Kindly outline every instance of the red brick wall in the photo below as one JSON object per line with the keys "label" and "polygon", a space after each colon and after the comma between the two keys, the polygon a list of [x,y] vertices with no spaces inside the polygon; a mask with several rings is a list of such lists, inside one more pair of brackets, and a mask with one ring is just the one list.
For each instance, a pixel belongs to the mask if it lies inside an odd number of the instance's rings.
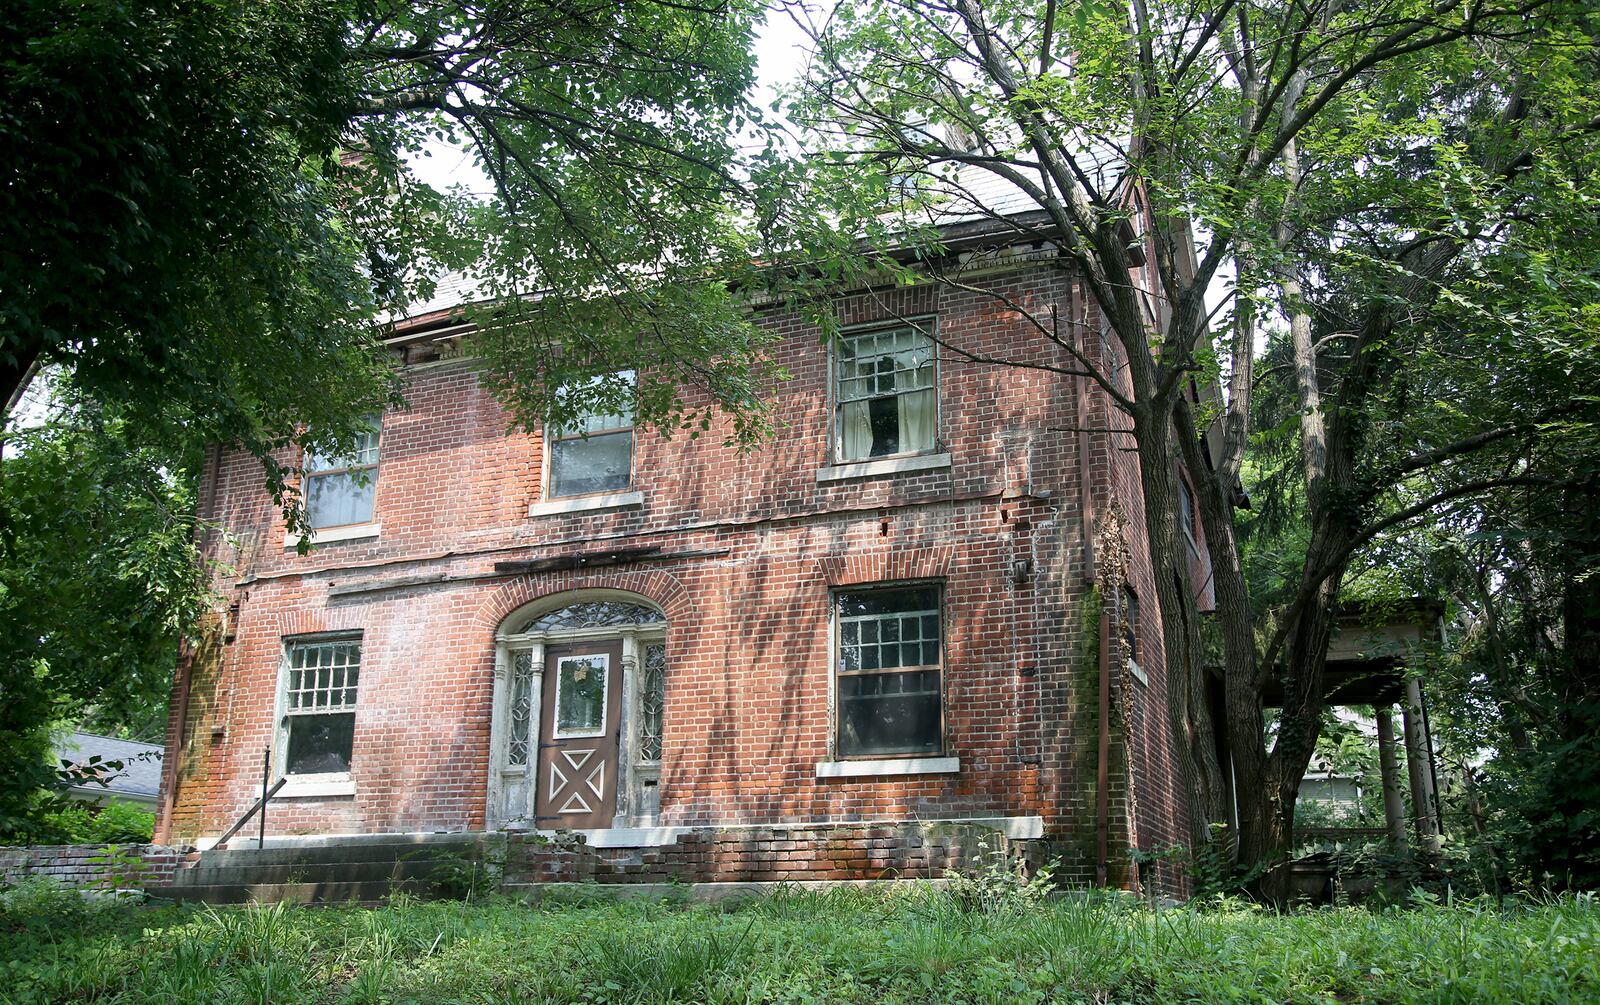
{"label": "red brick wall", "polygon": [[[1127,458],[1099,451],[1087,469],[1073,428],[1075,381],[1041,369],[994,368],[940,353],[941,440],[953,459],[949,469],[819,484],[815,472],[828,461],[827,355],[800,316],[775,310],[760,320],[780,337],[773,354],[793,378],[774,391],[780,434],[754,453],[724,446],[721,427],[695,440],[638,433],[634,485],[645,497],[641,508],[529,518],[541,488],[542,439],[507,429],[509,418],[464,361],[418,366],[405,371],[406,408],[384,415],[375,512],[380,539],[322,544],[306,557],[283,549],[283,528],[251,459],[220,451],[212,513],[229,531],[212,542],[232,572],[222,584],[238,612],[217,646],[198,646],[166,834],[217,835],[259,793],[261,752],[271,741],[283,636],[338,628],[363,631],[363,665],[353,758],[354,797],[274,801],[268,825],[273,834],[453,830],[483,827],[495,627],[522,603],[563,591],[597,586],[631,590],[660,604],[669,618],[661,824],[706,824],[1039,815],[1065,847],[1086,848],[1094,816],[1096,653],[1081,605],[1090,584],[1080,483],[1126,476]],[[829,757],[829,585],[906,577],[944,581],[946,753],[961,757],[960,774],[886,779],[815,779],[815,763]],[[936,313],[940,338],[971,352],[1071,367],[1067,353],[988,297],[929,287],[842,299],[839,316],[849,324]],[[660,547],[661,557],[611,569],[510,576],[495,573],[496,562],[648,546]],[[1045,315],[1071,308],[1066,273],[1041,265],[1001,281],[1005,294]],[[330,587],[427,576],[429,583],[331,596]],[[1139,775],[1138,752],[1160,748],[1152,730],[1130,739]],[[1018,582],[1012,567],[1025,559],[1033,571]],[[1126,834],[1120,794],[1112,811]]]}

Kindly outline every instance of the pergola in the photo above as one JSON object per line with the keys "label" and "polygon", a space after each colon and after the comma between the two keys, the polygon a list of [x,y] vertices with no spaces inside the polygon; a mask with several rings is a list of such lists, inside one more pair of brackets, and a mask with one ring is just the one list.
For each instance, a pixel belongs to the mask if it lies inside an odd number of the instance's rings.
{"label": "pergola", "polygon": [[[1412,828],[1422,848],[1438,851],[1442,822],[1438,800],[1436,767],[1425,699],[1420,680],[1406,671],[1420,647],[1442,639],[1443,604],[1427,598],[1411,598],[1397,603],[1378,624],[1368,615],[1354,611],[1341,614],[1330,644],[1324,674],[1324,701],[1331,707],[1372,705],[1375,713],[1387,837],[1398,848],[1406,846],[1406,824],[1399,772],[1393,716],[1394,705],[1399,704],[1413,810]],[[1267,707],[1278,707],[1282,695],[1269,687],[1266,697]]]}

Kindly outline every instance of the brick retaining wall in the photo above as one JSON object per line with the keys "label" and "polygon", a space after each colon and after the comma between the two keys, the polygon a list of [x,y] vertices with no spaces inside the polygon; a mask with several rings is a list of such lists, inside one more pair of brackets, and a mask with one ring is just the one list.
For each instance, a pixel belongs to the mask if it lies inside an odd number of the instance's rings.
{"label": "brick retaining wall", "polygon": [[132,889],[170,885],[174,874],[187,863],[199,857],[191,847],[148,844],[75,844],[46,846],[0,847],[0,883],[10,884],[31,876],[44,876],[68,887],[95,889]]}

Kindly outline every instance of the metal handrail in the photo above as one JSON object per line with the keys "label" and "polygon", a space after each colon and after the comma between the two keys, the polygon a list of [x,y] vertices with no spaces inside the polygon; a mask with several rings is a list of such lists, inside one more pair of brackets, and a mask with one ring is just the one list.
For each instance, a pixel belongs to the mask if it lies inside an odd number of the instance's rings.
{"label": "metal handrail", "polygon": [[266,804],[288,781],[287,777],[281,778],[269,788],[268,784],[270,777],[270,747],[264,751],[263,764],[262,795],[223,835],[216,843],[215,847],[221,847],[243,827],[255,813],[260,812],[258,848],[264,847],[266,820]]}

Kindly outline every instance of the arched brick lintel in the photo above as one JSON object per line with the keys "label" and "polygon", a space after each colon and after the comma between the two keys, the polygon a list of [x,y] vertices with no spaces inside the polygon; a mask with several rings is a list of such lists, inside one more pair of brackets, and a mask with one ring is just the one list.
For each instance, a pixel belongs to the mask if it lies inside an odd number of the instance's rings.
{"label": "arched brick lintel", "polygon": [[661,569],[618,569],[614,570],[570,570],[521,576],[503,585],[488,595],[480,605],[473,623],[487,634],[496,631],[512,613],[538,600],[573,591],[607,589],[635,594],[655,604],[665,613],[670,625],[694,624],[696,613],[690,593],[676,577]]}
{"label": "arched brick lintel", "polygon": [[846,555],[829,556],[818,560],[820,576],[833,587],[883,582],[908,580],[941,579],[947,577],[954,558],[954,547],[947,545],[852,552]]}
{"label": "arched brick lintel", "polygon": [[347,607],[313,608],[308,607],[284,612],[278,615],[278,635],[283,638],[315,634],[346,631],[361,631],[367,627],[367,607],[353,605]]}

